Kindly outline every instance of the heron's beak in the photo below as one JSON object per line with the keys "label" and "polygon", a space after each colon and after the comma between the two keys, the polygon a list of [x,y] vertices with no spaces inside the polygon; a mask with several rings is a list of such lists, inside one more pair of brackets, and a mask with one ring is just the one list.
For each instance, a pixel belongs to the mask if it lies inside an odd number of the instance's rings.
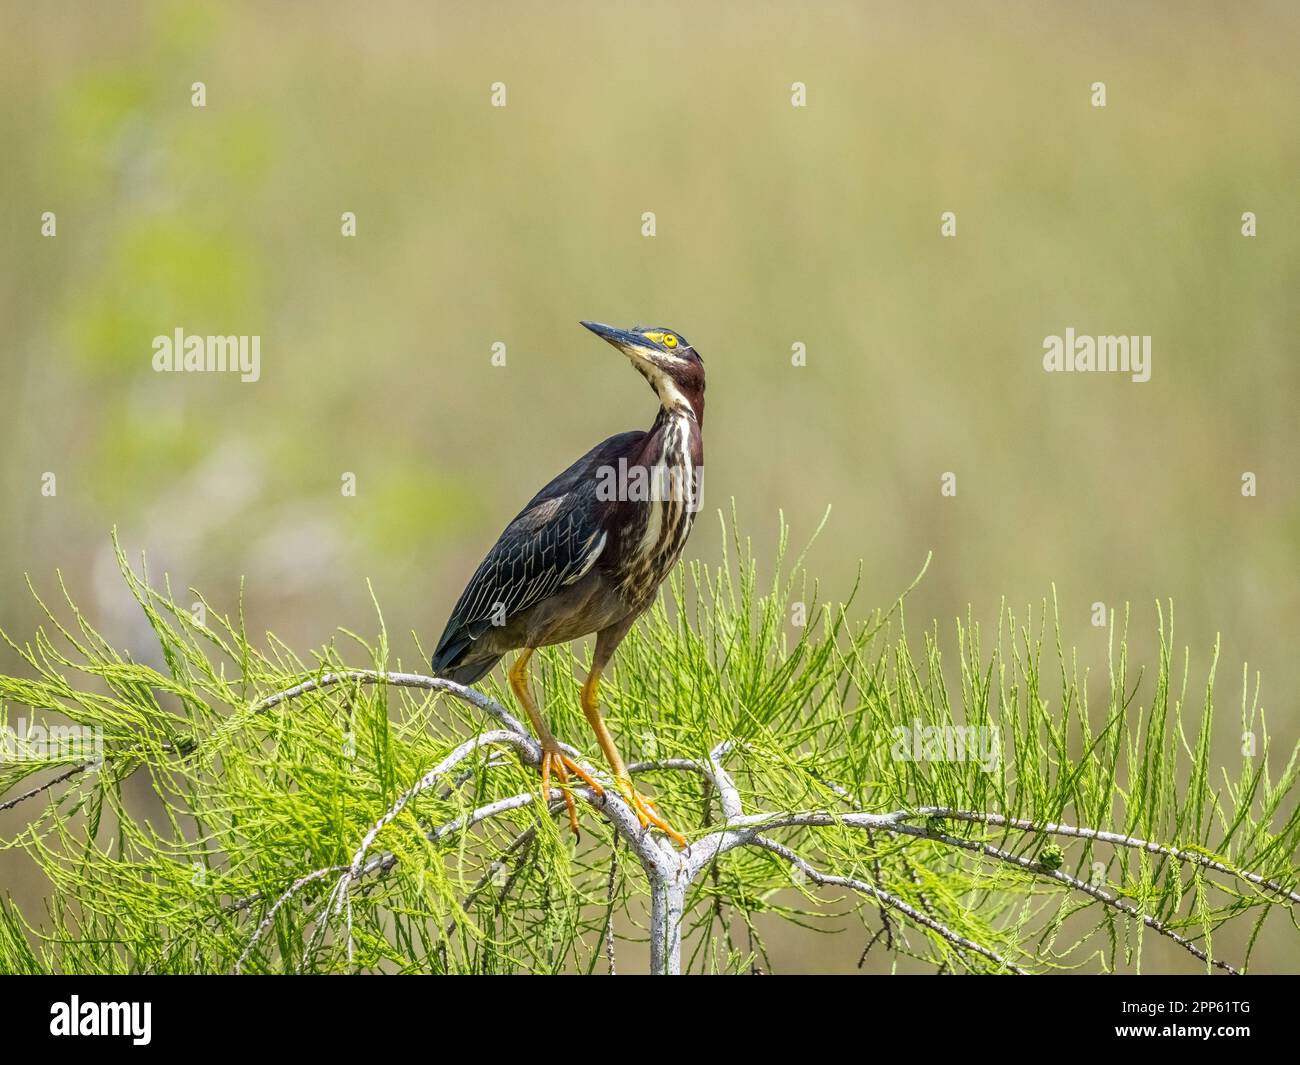
{"label": "heron's beak", "polygon": [[630,358],[647,363],[646,353],[653,350],[643,337],[634,332],[596,322],[582,321],[582,325],[611,344]]}

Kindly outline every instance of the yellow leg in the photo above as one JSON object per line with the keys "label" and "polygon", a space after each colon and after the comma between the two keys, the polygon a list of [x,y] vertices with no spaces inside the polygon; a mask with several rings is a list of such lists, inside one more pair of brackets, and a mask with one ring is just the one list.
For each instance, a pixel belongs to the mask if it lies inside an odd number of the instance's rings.
{"label": "yellow leg", "polygon": [[681,848],[686,845],[686,839],[659,815],[653,803],[637,792],[600,712],[598,704],[598,692],[600,669],[595,666],[584,684],[581,701],[584,712],[614,774],[620,790],[638,816],[642,826],[653,825],[672,838]]}
{"label": "yellow leg", "polygon": [[571,828],[575,836],[580,836],[575,803],[568,782],[569,770],[581,778],[596,795],[604,795],[603,789],[581,766],[560,751],[558,744],[538,710],[529,690],[527,666],[534,649],[525,647],[510,669],[508,675],[512,690],[528,715],[543,749],[540,766],[543,799],[548,800],[550,793],[550,775],[553,767],[559,778]]}

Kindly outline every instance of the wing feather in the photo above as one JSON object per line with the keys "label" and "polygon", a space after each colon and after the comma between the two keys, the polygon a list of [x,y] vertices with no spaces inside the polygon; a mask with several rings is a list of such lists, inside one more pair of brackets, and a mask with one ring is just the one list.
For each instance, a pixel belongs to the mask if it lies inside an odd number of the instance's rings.
{"label": "wing feather", "polygon": [[542,602],[588,573],[606,547],[607,533],[602,525],[603,507],[596,494],[598,469],[630,451],[645,433],[633,432],[612,437],[593,449],[544,487],[509,524],[467,584],[453,611],[432,659],[436,672],[455,666],[494,621],[504,622]]}

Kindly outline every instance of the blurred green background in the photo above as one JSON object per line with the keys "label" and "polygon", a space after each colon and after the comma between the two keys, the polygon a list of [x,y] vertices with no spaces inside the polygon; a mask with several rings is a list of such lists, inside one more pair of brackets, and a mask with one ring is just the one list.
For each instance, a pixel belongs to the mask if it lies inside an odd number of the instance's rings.
{"label": "blurred green background", "polygon": [[[1199,688],[1217,632],[1222,632],[1220,761],[1235,763],[1243,661],[1259,674],[1278,765],[1297,740],[1297,355],[1300,327],[1300,9],[1294,4],[621,4],[27,4],[0,4],[0,235],[0,499],[0,627],[24,639],[36,622],[23,573],[51,593],[58,567],[92,620],[124,647],[144,649],[149,637],[112,564],[110,527],[159,574],[233,609],[243,577],[250,632],[272,630],[304,652],[344,626],[374,632],[369,578],[405,664],[418,666],[413,631],[431,647],[463,583],[503,524],[540,485],[603,436],[650,423],[655,401],[618,354],[577,326],[578,319],[670,325],[694,342],[708,366],[707,510],[735,502],[744,529],[769,548],[783,509],[799,543],[835,508],[808,562],[832,596],[846,590],[865,559],[863,604],[887,605],[935,552],[907,613],[916,629],[936,619],[949,646],[957,613],[992,622],[1003,597],[1018,607],[1058,592],[1066,637],[1097,674],[1108,636],[1089,624],[1092,603],[1133,604],[1137,659],[1151,661],[1156,598],[1172,597]],[[152,337],[175,330],[262,336],[262,380],[152,372]],[[1043,373],[1042,338],[1065,331],[1152,335],[1153,379]],[[788,934],[777,969],[852,969],[862,943]],[[699,523],[687,557],[718,557],[717,522]],[[1296,960],[1265,943],[1256,964],[1293,968]],[[957,212],[957,238],[939,237],[942,211]],[[357,237],[340,236],[341,212],[357,213]],[[1258,475],[1258,497],[1241,497],[1242,472]],[[1241,236],[1242,212],[1257,213],[1259,236]],[[790,106],[794,81],[807,83],[807,108]],[[44,211],[57,213],[57,238],[40,236]],[[939,495],[944,472],[957,473],[957,498]],[[1106,82],[1107,107],[1090,105],[1092,82]],[[206,83],[207,107],[191,107],[192,82]],[[506,83],[507,107],[490,106],[492,83]],[[656,212],[657,236],[640,235],[644,211]],[[807,367],[791,366],[793,343],[807,344]],[[507,344],[507,366],[491,365],[493,342]],[[355,499],[339,492],[345,472],[357,477]]]}

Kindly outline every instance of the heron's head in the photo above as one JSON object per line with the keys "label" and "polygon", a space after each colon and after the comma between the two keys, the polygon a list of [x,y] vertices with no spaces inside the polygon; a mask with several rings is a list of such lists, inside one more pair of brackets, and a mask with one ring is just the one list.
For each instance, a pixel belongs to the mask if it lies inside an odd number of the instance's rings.
{"label": "heron's head", "polygon": [[687,412],[702,424],[704,405],[705,372],[701,357],[679,332],[663,327],[636,327],[624,329],[584,320],[581,324],[604,339],[627,356],[632,364],[649,382],[666,410]]}

